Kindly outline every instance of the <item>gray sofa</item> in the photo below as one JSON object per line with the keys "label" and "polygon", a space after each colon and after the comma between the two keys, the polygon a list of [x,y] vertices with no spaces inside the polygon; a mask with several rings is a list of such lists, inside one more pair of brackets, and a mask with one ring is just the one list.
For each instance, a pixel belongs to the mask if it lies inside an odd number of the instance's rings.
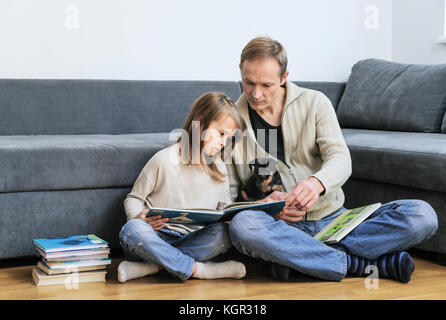
{"label": "gray sofa", "polygon": [[[123,203],[141,169],[154,153],[172,143],[169,134],[171,130],[182,127],[186,115],[193,101],[205,91],[225,91],[235,102],[241,93],[240,83],[227,81],[140,81],[118,80],[40,80],[0,79],[0,259],[31,256],[35,254],[30,240],[34,238],[93,233],[109,241],[112,249],[118,249],[118,233],[125,220]],[[419,246],[424,250],[446,253],[446,169],[446,119],[443,121],[446,105],[445,66],[431,67],[443,75],[438,79],[443,91],[429,91],[432,85],[426,85],[426,89],[407,101],[412,103],[418,110],[406,109],[396,122],[395,114],[380,112],[387,109],[386,98],[397,108],[406,106],[405,100],[399,105],[392,92],[396,79],[403,76],[404,71],[388,76],[385,72],[374,79],[378,65],[388,65],[388,62],[373,59],[357,62],[347,83],[319,82],[294,82],[300,86],[321,91],[328,96],[337,112],[346,141],[351,151],[353,166],[352,178],[344,185],[347,208],[377,201],[383,202],[404,198],[421,198],[431,203],[439,216],[439,229],[436,236]],[[367,94],[379,93],[379,99],[371,100]],[[372,87],[370,83],[380,84],[384,80],[381,87]],[[390,63],[390,67],[400,67],[405,65]],[[409,85],[404,78],[401,87]]]}
{"label": "gray sofa", "polygon": [[[343,188],[346,195],[346,206],[353,207],[378,201],[385,202],[397,199],[412,198],[425,200],[433,206],[437,213],[439,225],[436,235],[424,243],[416,247],[442,254],[446,253],[446,70],[446,64],[438,65],[413,65],[396,63],[374,59],[359,61],[354,65],[341,100],[337,108],[337,116],[352,157],[352,175]],[[444,255],[439,257],[444,261]]]}

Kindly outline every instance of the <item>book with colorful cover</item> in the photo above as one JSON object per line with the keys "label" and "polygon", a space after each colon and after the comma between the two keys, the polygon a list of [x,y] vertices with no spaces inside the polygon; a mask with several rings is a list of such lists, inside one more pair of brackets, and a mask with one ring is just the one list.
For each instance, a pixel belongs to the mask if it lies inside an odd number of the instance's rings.
{"label": "book with colorful cover", "polygon": [[216,222],[223,222],[231,220],[238,212],[249,209],[263,211],[272,215],[279,213],[285,205],[285,201],[260,202],[237,202],[226,205],[223,210],[201,209],[181,209],[159,208],[150,208],[146,217],[161,215],[162,218],[169,218],[168,224],[169,223],[199,225],[207,225]]}
{"label": "book with colorful cover", "polygon": [[106,270],[107,266],[108,265],[95,265],[91,266],[75,267],[71,267],[55,269],[51,269],[47,266],[45,265],[43,261],[39,261],[38,260],[37,267],[46,274],[49,275],[61,274],[79,272],[91,271],[102,270]]}
{"label": "book with colorful cover", "polygon": [[106,265],[111,264],[112,260],[111,258],[103,258],[105,259],[91,260],[86,260],[64,261],[47,261],[44,259],[42,259],[42,263],[47,267],[50,269],[67,269],[80,267]]}
{"label": "book with colorful cover", "polygon": [[48,285],[58,285],[62,284],[69,285],[77,285],[78,283],[89,282],[95,282],[106,281],[106,271],[102,270],[91,271],[75,273],[60,274],[52,275],[48,275],[38,268],[36,266],[32,271],[32,276],[34,281],[37,286]]}
{"label": "book with colorful cover", "polygon": [[44,260],[48,262],[59,262],[74,261],[78,261],[83,260],[81,261],[92,260],[100,260],[105,259],[109,257],[109,254],[107,253],[105,254],[97,254],[86,256],[73,256],[69,257],[53,258],[45,258]]}
{"label": "book with colorful cover", "polygon": [[[81,250],[76,250],[57,252],[49,253],[45,253],[37,247],[35,247],[35,248],[42,257],[47,260],[53,260],[71,258],[77,258],[77,260],[78,260],[85,259],[82,257],[89,257],[101,255],[110,253],[110,248],[89,249]],[[72,260],[76,260],[76,259],[70,259]]]}
{"label": "book with colorful cover", "polygon": [[313,237],[316,239],[328,244],[336,243],[343,239],[343,238],[378,209],[381,205],[381,203],[376,203],[368,205],[348,210],[345,211],[337,217],[329,224]]}
{"label": "book with colorful cover", "polygon": [[74,250],[96,249],[101,248],[108,248],[108,242],[92,234],[87,235],[81,235],[62,237],[51,238],[35,239],[33,240],[33,244],[41,251],[46,254],[53,252],[69,251]]}

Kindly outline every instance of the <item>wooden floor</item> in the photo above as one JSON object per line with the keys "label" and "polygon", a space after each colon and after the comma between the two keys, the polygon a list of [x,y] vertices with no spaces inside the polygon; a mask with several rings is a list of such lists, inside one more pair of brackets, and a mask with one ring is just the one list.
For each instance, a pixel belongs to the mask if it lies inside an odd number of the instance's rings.
{"label": "wooden floor", "polygon": [[367,289],[365,278],[346,277],[342,282],[321,281],[317,279],[303,275],[293,271],[288,282],[280,282],[272,280],[269,274],[267,265],[259,263],[243,256],[236,256],[235,259],[244,262],[247,268],[247,276],[241,280],[224,279],[220,280],[189,280],[182,282],[171,277],[164,271],[156,275],[130,281],[122,284],[117,281],[117,267],[121,259],[113,259],[113,263],[108,267],[107,282],[87,283],[80,283],[78,289],[70,289],[62,285],[36,287],[32,279],[31,272],[33,265],[0,268],[0,299],[4,300],[15,299],[21,300],[38,299],[75,300],[79,299],[110,300],[118,299],[125,300],[157,299],[162,300],[184,299],[199,300],[225,300],[229,299],[246,300],[257,300],[342,299],[372,300],[377,299],[431,299],[435,300],[446,299],[446,268],[428,259],[414,256],[416,267],[411,280],[407,285],[391,280],[379,279],[378,288],[374,289]]}

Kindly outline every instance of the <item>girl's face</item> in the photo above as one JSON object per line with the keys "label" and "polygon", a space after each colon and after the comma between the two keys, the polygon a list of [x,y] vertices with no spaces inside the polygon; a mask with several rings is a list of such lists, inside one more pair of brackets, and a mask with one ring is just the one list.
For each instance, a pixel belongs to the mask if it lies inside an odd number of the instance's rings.
{"label": "girl's face", "polygon": [[237,127],[236,123],[232,116],[224,116],[216,120],[211,121],[208,127],[205,131],[205,135],[203,141],[203,147],[202,152],[211,157],[217,153],[225,146],[229,139],[235,135]]}

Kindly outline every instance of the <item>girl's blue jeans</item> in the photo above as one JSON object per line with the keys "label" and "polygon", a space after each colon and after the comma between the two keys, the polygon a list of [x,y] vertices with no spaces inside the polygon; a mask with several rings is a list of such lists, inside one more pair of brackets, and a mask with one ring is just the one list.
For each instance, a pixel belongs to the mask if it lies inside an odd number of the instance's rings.
{"label": "girl's blue jeans", "polygon": [[308,275],[327,280],[341,281],[347,274],[347,262],[346,253],[370,259],[374,259],[382,255],[395,251],[405,250],[418,244],[434,235],[438,227],[437,215],[432,207],[426,202],[419,200],[399,200],[384,204],[349,234],[337,244],[327,245],[312,237],[340,214],[347,209],[343,207],[323,219],[316,221],[301,221],[292,223],[277,219],[261,211],[252,211],[248,210],[238,213],[230,223],[229,232],[233,245],[241,252],[252,257],[278,263]]}
{"label": "girl's blue jeans", "polygon": [[204,261],[215,257],[227,251],[232,245],[228,235],[228,223],[215,223],[198,230],[185,235],[173,230],[165,228],[156,231],[147,223],[140,219],[131,219],[122,228],[119,235],[120,243],[125,257],[129,260],[152,262],[162,266],[169,272],[182,280],[188,279],[192,275],[193,266],[195,261]]}

